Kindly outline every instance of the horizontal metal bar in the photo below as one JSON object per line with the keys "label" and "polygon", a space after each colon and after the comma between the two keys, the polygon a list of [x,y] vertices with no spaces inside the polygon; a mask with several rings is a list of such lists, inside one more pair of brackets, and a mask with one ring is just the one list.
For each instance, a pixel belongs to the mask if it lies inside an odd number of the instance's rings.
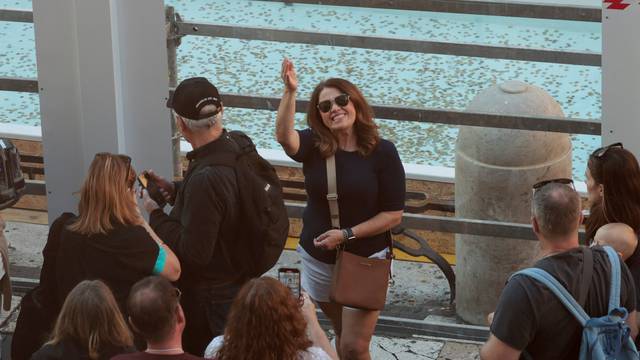
{"label": "horizontal metal bar", "polygon": [[47,195],[45,182],[40,180],[25,180],[25,193],[28,195],[45,196]]}
{"label": "horizontal metal bar", "polygon": [[[373,104],[372,107],[377,118],[404,121],[411,121],[429,123],[437,123],[455,126],[461,125],[539,131],[557,132],[575,134],[601,135],[601,125],[599,121],[590,119],[586,120],[568,118],[534,117],[476,113],[438,109],[377,105]],[[281,98],[232,94],[223,94],[224,105],[232,107],[276,111]],[[303,113],[307,111],[309,101],[303,100],[296,100],[296,111]]]}
{"label": "horizontal metal bar", "polygon": [[[375,334],[380,335],[396,337],[405,337],[420,336],[446,339],[482,342],[487,340],[489,336],[489,331],[488,327],[470,325],[458,324],[438,323],[397,317],[385,316],[383,311],[382,315],[380,315],[376,324]],[[332,329],[332,325],[328,318],[320,311],[318,311],[318,321],[322,328],[326,330]],[[387,304],[384,309],[393,308],[393,304]]]}
{"label": "horizontal metal bar", "polygon": [[0,21],[16,22],[33,23],[33,12],[24,10],[12,9],[0,9]]}
{"label": "horizontal metal bar", "polygon": [[34,288],[39,284],[39,280],[36,279],[17,277],[11,276],[11,286],[14,293],[21,294],[25,294],[30,290]]}
{"label": "horizontal metal bar", "polygon": [[549,50],[474,44],[467,44],[383,37],[379,37],[308,31],[274,29],[276,28],[235,26],[222,24],[211,24],[184,22],[177,22],[179,35],[193,35],[254,40],[334,46],[410,52],[501,59],[552,63],[597,66],[601,66],[601,54],[589,52],[572,52]]}
{"label": "horizontal metal bar", "polygon": [[[516,17],[597,22],[601,22],[601,8],[584,6],[555,4],[530,3],[497,1],[463,0],[294,0],[286,2],[293,3],[356,7],[379,8],[399,10],[427,11],[481,15]],[[281,0],[262,0],[272,2],[284,2]]]}
{"label": "horizontal metal bar", "polygon": [[376,325],[376,333],[392,336],[412,336],[416,335],[461,340],[483,342],[487,340],[489,336],[489,331],[488,327],[458,324],[436,323],[426,321],[386,316],[380,316]]}
{"label": "horizontal metal bar", "polygon": [[[590,119],[586,120],[567,118],[533,117],[476,113],[439,109],[375,105],[371,105],[377,118],[403,121],[411,121],[429,123],[438,123],[456,126],[462,125],[537,131],[557,132],[575,134],[601,135],[601,125],[599,121]],[[281,98],[272,97],[224,93],[223,97],[225,105],[230,107],[276,111]],[[8,78],[0,78],[0,91],[15,91],[38,92],[38,87],[37,81],[32,79]],[[308,107],[308,100],[296,100],[296,112],[306,112]]]}
{"label": "horizontal metal bar", "polygon": [[[535,235],[530,224],[525,224],[484,220],[468,219],[452,217],[404,213],[402,221],[402,226],[406,228],[418,230],[426,230],[438,232],[494,237],[507,238],[512,238],[526,240],[538,240]],[[306,204],[286,202],[288,216],[292,218],[301,218]],[[585,238],[584,231],[580,230],[580,238],[583,242]]]}
{"label": "horizontal metal bar", "polygon": [[38,84],[37,80],[33,79],[21,78],[0,78],[0,91],[6,91],[27,92],[38,93]]}
{"label": "horizontal metal bar", "polygon": [[43,156],[33,155],[20,154],[20,159],[21,163],[25,163],[42,164],[44,163]]}

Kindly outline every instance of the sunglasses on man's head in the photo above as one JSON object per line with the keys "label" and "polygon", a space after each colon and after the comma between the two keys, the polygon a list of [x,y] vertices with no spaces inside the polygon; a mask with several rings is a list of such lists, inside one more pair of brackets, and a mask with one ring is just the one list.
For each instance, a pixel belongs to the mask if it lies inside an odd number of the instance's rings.
{"label": "sunglasses on man's head", "polygon": [[338,96],[331,100],[326,100],[318,103],[317,106],[318,110],[323,113],[326,113],[330,111],[334,103],[340,107],[342,107],[346,106],[349,102],[350,98],[348,94],[342,94]]}
{"label": "sunglasses on man's head", "polygon": [[596,158],[600,158],[606,154],[606,152],[612,148],[619,148],[623,149],[623,144],[620,142],[618,142],[607,146],[596,149],[591,155],[591,156]]}
{"label": "sunglasses on man's head", "polygon": [[555,178],[557,179],[553,179],[545,180],[535,183],[532,188],[534,192],[538,190],[546,185],[553,183],[557,183],[566,185],[571,186],[575,191],[575,188],[573,180],[568,178]]}

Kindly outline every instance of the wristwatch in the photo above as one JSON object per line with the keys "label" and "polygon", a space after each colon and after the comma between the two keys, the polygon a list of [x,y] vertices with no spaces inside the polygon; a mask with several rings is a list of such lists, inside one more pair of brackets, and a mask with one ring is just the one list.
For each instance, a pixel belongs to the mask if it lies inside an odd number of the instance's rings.
{"label": "wristwatch", "polygon": [[354,234],[352,229],[350,228],[345,228],[344,230],[343,228],[343,233],[345,241],[346,242],[356,239],[356,237]]}

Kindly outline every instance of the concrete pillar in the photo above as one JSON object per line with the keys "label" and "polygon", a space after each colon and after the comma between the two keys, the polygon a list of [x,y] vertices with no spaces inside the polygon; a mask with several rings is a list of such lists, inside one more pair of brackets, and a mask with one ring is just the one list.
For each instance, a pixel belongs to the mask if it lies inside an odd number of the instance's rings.
{"label": "concrete pillar", "polygon": [[[571,143],[568,134],[476,127],[461,127],[456,146],[455,191],[456,216],[464,218],[525,223],[530,223],[530,204],[533,184],[541,180],[562,177],[571,177]],[[466,235],[457,234],[456,239],[456,306],[458,315],[464,320],[473,324],[486,324],[486,315],[494,310],[500,293],[509,274],[530,264],[537,252],[538,246],[536,241]],[[528,116],[564,116],[560,105],[542,89],[517,81],[510,81],[485,90],[478,94],[466,109],[472,112],[495,113]]]}
{"label": "concrete pillar", "polygon": [[34,0],[33,4],[44,153],[49,217],[50,221],[64,211],[76,211],[77,198],[72,194],[78,191],[95,153],[105,151],[131,155],[135,169],[152,168],[169,178],[172,174],[170,136],[171,132],[164,103],[168,95],[166,32],[164,20],[164,4],[162,0],[133,1],[129,0]]}
{"label": "concrete pillar", "polygon": [[640,141],[638,137],[640,133],[640,72],[638,68],[640,61],[640,42],[637,37],[640,32],[640,2],[628,0],[622,1],[604,1],[602,19],[603,36],[602,57],[602,139],[603,145],[619,142],[623,142],[625,148],[633,152],[640,159]]}

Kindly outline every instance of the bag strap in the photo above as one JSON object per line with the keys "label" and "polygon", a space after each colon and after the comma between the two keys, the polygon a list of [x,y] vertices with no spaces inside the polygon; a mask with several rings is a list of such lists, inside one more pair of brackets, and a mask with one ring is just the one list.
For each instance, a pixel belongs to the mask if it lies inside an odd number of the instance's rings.
{"label": "bag strap", "polygon": [[335,154],[325,160],[326,165],[327,179],[327,198],[329,205],[331,223],[332,227],[336,229],[340,229],[339,208],[338,203],[337,184],[336,175]]}
{"label": "bag strap", "polygon": [[586,305],[587,296],[589,291],[593,270],[594,265],[593,260],[593,254],[590,248],[584,246],[583,251],[583,262],[582,281],[578,300],[580,305],[584,308]]}
{"label": "bag strap", "polygon": [[621,276],[619,256],[614,249],[608,246],[603,246],[604,249],[608,255],[611,268],[611,281],[609,301],[608,308],[609,313],[620,306],[620,288]]}
{"label": "bag strap", "polygon": [[544,285],[556,295],[557,297],[567,309],[579,322],[583,328],[590,317],[584,310],[561,284],[552,276],[544,270],[537,268],[527,268],[514,273],[509,280],[510,280],[517,275],[523,275],[531,277]]}
{"label": "bag strap", "polygon": [[[335,154],[326,159],[327,185],[327,201],[328,199],[332,227],[336,229],[340,229],[339,210],[338,202],[337,185],[336,175]],[[388,258],[393,258],[393,241],[390,235],[389,237],[389,251]]]}

